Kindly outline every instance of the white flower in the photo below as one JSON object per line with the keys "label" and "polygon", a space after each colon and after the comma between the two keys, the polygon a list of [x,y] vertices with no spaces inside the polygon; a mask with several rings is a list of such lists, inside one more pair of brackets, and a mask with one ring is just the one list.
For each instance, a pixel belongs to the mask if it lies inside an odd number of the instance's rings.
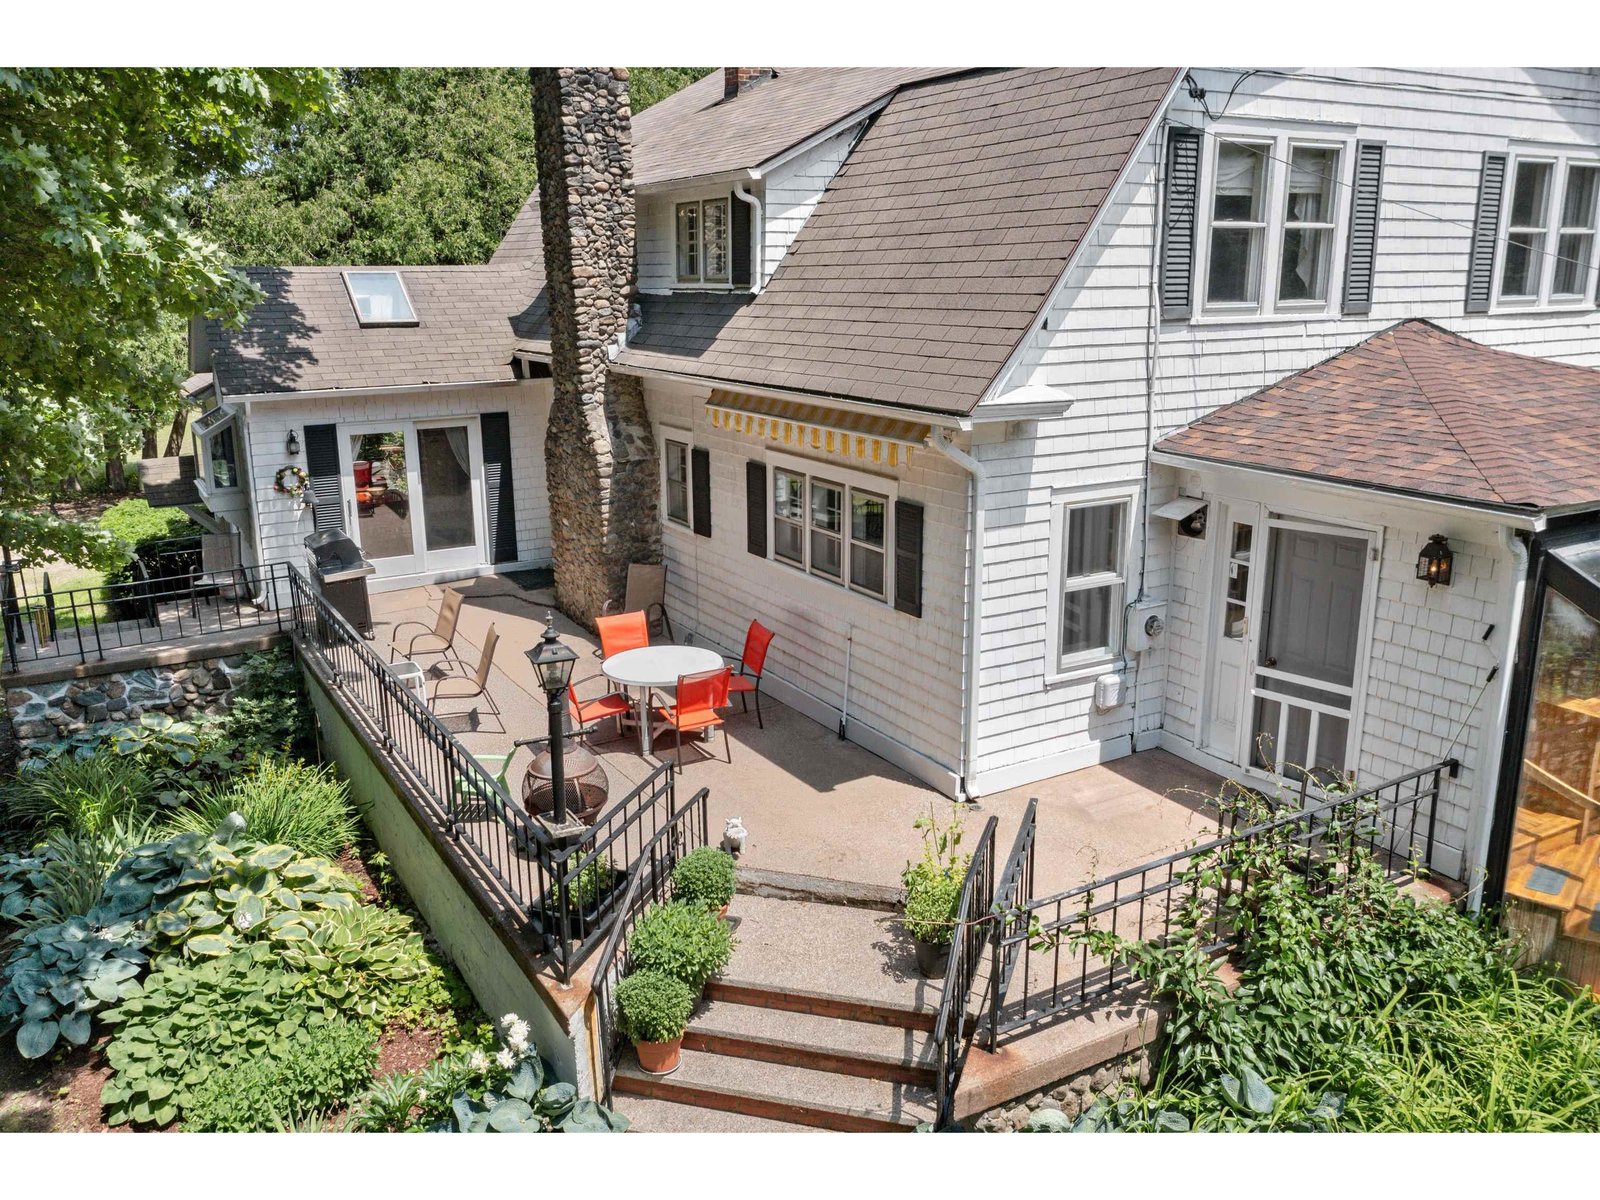
{"label": "white flower", "polygon": [[528,1023],[519,1019],[510,1026],[506,1035],[507,1044],[519,1053],[527,1049],[531,1030]]}
{"label": "white flower", "polygon": [[426,1089],[422,1088],[418,1088],[417,1099],[419,1103],[426,1101],[428,1093]]}
{"label": "white flower", "polygon": [[500,1019],[500,1023],[503,1028],[510,1029],[521,1020],[516,1013],[506,1013]]}
{"label": "white flower", "polygon": [[496,1053],[496,1060],[502,1068],[509,1071],[514,1068],[517,1062],[517,1057],[510,1049],[502,1049]]}
{"label": "white flower", "polygon": [[470,1070],[477,1074],[482,1074],[488,1071],[491,1062],[488,1057],[482,1050],[474,1049],[469,1057],[468,1064]]}

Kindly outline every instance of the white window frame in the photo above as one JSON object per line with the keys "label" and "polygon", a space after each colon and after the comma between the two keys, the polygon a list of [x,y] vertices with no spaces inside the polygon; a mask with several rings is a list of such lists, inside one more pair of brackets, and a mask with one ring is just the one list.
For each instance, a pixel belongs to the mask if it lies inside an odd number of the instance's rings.
{"label": "white window frame", "polygon": [[[1137,482],[1109,487],[1058,492],[1051,498],[1045,677],[1048,684],[1070,681],[1121,667],[1123,663],[1124,614],[1128,601],[1128,575],[1134,547],[1134,536],[1139,518]],[[1124,511],[1118,572],[1066,577],[1065,537],[1068,530],[1068,512],[1073,509],[1097,507],[1121,503]],[[1115,584],[1109,645],[1067,655],[1061,652],[1061,625],[1065,593],[1102,587]]]}
{"label": "white window frame", "polygon": [[[1219,323],[1243,320],[1288,320],[1320,315],[1338,315],[1341,299],[1349,193],[1353,184],[1355,133],[1317,128],[1252,127],[1241,123],[1208,129],[1203,139],[1202,176],[1198,194],[1203,229],[1195,265],[1196,323]],[[1264,216],[1257,302],[1209,301],[1210,268],[1219,155],[1224,142],[1266,146]],[[1327,295],[1324,300],[1296,301],[1279,299],[1290,164],[1294,148],[1333,150],[1338,156],[1328,220],[1315,225],[1331,225]]]}
{"label": "white window frame", "polygon": [[[1573,168],[1600,168],[1600,152],[1585,148],[1538,147],[1511,148],[1508,158],[1505,189],[1503,193],[1494,264],[1494,308],[1501,311],[1553,310],[1588,307],[1595,299],[1596,279],[1600,265],[1600,194],[1588,227],[1561,225],[1569,175]],[[1512,226],[1512,205],[1518,173],[1523,164],[1544,163],[1551,166],[1549,191],[1542,229],[1545,238],[1538,266],[1538,285],[1533,296],[1505,296],[1504,277],[1513,231],[1541,229],[1537,226]],[[1591,237],[1585,288],[1581,294],[1558,294],[1552,293],[1562,233],[1588,233]]]}
{"label": "white window frame", "polygon": [[[246,466],[243,439],[243,426],[237,409],[225,410],[225,415],[201,429],[200,425],[205,422],[223,406],[216,405],[201,414],[191,426],[194,432],[197,478],[202,483],[207,494],[238,491],[243,485],[242,476]],[[212,471],[212,441],[226,430],[232,430],[234,452],[233,479],[228,485],[215,482]]]}
{"label": "white window frame", "polygon": [[[767,560],[780,568],[814,581],[832,594],[841,589],[876,604],[893,606],[894,590],[895,505],[898,498],[898,484],[893,478],[838,466],[834,464],[771,452],[766,455],[767,475],[766,517],[767,521]],[[858,491],[884,500],[884,590],[880,594],[851,582],[852,496]],[[811,491],[813,482],[832,484],[843,489],[843,507],[840,536],[841,550],[841,576],[839,580],[811,569]],[[804,480],[801,550],[803,561],[797,563],[776,554],[775,473],[781,471]]]}
{"label": "white window frame", "polygon": [[[663,528],[674,528],[692,531],[694,514],[694,457],[693,452],[696,447],[692,433],[686,429],[665,425],[657,425],[657,442],[659,469],[659,502]],[[667,464],[666,448],[669,441],[683,445],[685,449],[685,478],[687,505],[686,519],[680,520],[669,515]]]}
{"label": "white window frame", "polygon": [[[672,254],[673,277],[678,285],[700,285],[719,288],[732,288],[733,243],[732,198],[726,195],[713,195],[674,202],[671,211],[673,249]],[[726,211],[724,260],[727,265],[727,273],[717,278],[706,274],[706,250],[704,209],[707,204],[721,204]],[[695,212],[695,275],[685,275],[679,272],[679,213],[686,208],[693,208]]]}

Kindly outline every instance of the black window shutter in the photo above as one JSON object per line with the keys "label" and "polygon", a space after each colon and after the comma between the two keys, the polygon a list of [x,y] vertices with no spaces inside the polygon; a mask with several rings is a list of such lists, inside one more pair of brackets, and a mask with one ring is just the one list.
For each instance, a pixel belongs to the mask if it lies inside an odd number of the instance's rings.
{"label": "black window shutter", "polygon": [[1372,310],[1374,266],[1381,194],[1384,147],[1382,142],[1362,141],[1357,144],[1349,239],[1341,311],[1347,315],[1366,315]]}
{"label": "black window shutter", "polygon": [[314,510],[314,528],[316,532],[346,529],[342,494],[336,424],[306,425],[303,430],[306,455],[306,467]]}
{"label": "black window shutter", "polygon": [[515,562],[518,556],[509,415],[503,412],[481,414],[480,421],[488,520],[488,542],[493,563]]}
{"label": "black window shutter", "polygon": [[700,536],[709,538],[712,534],[711,497],[711,485],[708,449],[696,447],[691,449],[690,456],[692,523],[693,532]]}
{"label": "black window shutter", "polygon": [[752,283],[752,240],[751,229],[752,207],[730,192],[731,219],[730,224],[730,238],[731,284],[736,287],[749,287]]}
{"label": "black window shutter", "polygon": [[767,557],[767,471],[764,462],[751,460],[746,465],[747,548],[750,553],[763,558]]}
{"label": "black window shutter", "polygon": [[895,504],[895,609],[918,618],[922,617],[922,592],[924,521],[924,507],[918,503],[897,500]]}
{"label": "black window shutter", "polygon": [[1470,251],[1465,308],[1466,313],[1488,312],[1492,293],[1499,220],[1509,156],[1502,152],[1486,152],[1484,156]]}
{"label": "black window shutter", "polygon": [[1162,316],[1167,319],[1188,319],[1193,313],[1192,293],[1195,253],[1201,135],[1195,130],[1174,129],[1169,133],[1166,188],[1164,203],[1160,281]]}

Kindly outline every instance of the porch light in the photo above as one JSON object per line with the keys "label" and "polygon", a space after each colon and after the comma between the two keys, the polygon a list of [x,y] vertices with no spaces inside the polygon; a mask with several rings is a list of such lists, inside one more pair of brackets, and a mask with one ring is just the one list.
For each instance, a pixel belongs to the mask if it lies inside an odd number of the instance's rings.
{"label": "porch light", "polygon": [[1451,585],[1453,566],[1453,553],[1444,534],[1432,535],[1418,557],[1416,575],[1418,580],[1427,582],[1430,588],[1440,584],[1447,586]]}
{"label": "porch light", "polygon": [[538,678],[541,687],[547,694],[556,695],[564,691],[569,685],[577,654],[559,641],[551,615],[547,615],[547,626],[538,645],[526,652]]}
{"label": "porch light", "polygon": [[548,729],[553,809],[547,828],[558,839],[569,836],[582,824],[570,821],[567,806],[564,753],[567,690],[577,658],[576,652],[561,643],[554,627],[553,613],[549,613],[540,644],[526,652],[542,688],[547,694]]}
{"label": "porch light", "polygon": [[300,444],[296,430],[292,429],[287,434],[285,446],[286,453],[291,457],[296,456],[300,453]]}

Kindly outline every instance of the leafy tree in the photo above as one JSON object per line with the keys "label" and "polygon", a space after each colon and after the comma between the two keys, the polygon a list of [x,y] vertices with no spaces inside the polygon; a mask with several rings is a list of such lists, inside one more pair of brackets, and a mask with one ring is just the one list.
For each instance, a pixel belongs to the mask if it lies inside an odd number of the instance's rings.
{"label": "leafy tree", "polygon": [[263,130],[291,128],[304,114],[328,108],[335,95],[333,76],[324,70],[0,68],[0,313],[0,446],[0,542],[24,553],[55,552],[79,562],[112,557],[110,541],[93,527],[30,508],[32,491],[76,472],[88,448],[124,443],[152,412],[171,407],[179,364],[152,366],[150,348],[161,343],[163,320],[198,312],[237,320],[257,296],[253,288],[228,270],[225,252],[192,231],[183,218],[183,195],[205,181],[224,178],[246,166]]}
{"label": "leafy tree", "polygon": [[[338,112],[316,112],[297,125],[277,132],[258,150],[254,167],[242,176],[224,180],[190,197],[189,212],[196,225],[229,249],[238,263],[291,265],[316,264],[417,265],[479,263],[488,259],[536,184],[534,135],[526,71],[512,68],[345,69],[339,73],[347,101]],[[635,112],[708,73],[709,68],[637,68],[631,73]]]}

